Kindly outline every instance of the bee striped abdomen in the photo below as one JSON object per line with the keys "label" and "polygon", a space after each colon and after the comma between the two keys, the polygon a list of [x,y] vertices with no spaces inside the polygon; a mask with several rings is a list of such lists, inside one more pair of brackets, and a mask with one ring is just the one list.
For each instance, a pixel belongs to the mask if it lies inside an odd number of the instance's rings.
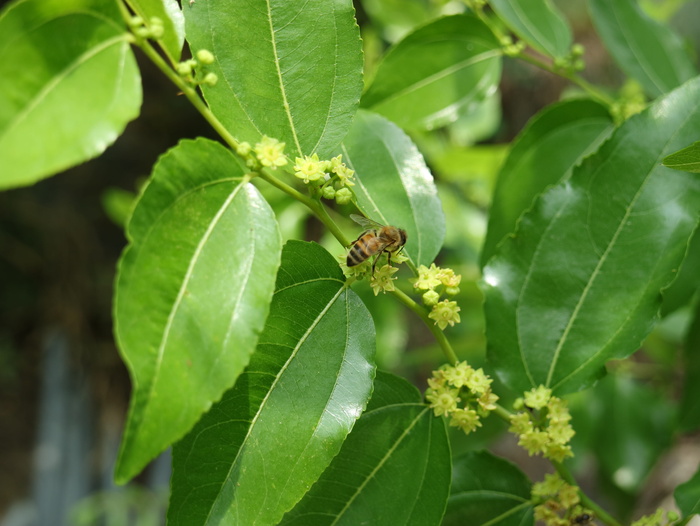
{"label": "bee striped abdomen", "polygon": [[376,252],[371,245],[373,246],[374,236],[370,234],[371,235],[364,235],[356,241],[350,250],[347,256],[346,263],[348,267],[359,265],[370,257]]}

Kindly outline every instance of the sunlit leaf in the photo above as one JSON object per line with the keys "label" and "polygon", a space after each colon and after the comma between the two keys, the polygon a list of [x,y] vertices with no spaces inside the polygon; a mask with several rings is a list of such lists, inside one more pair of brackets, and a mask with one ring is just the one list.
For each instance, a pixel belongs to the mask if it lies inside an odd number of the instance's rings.
{"label": "sunlit leaf", "polygon": [[501,50],[498,40],[487,26],[473,15],[454,15],[436,20],[414,31],[389,50],[379,67],[373,80],[362,98],[362,106],[383,115],[401,127],[430,129],[450,123],[495,91],[500,79],[501,65]]}
{"label": "sunlit leaf", "polygon": [[533,118],[515,140],[507,159],[500,170],[489,215],[489,224],[481,258],[484,263],[492,256],[498,242],[515,230],[517,218],[531,206],[535,198],[548,187],[569,177],[574,166],[591,153],[609,136],[614,126],[608,111],[601,105],[592,100],[567,100],[549,106]]}
{"label": "sunlit leaf", "polygon": [[571,30],[565,18],[549,0],[490,0],[489,3],[500,18],[507,22],[509,27],[521,38],[536,50],[553,57],[563,57],[568,55],[572,40]]}
{"label": "sunlit leaf", "polygon": [[272,0],[260,3],[239,0],[224,2],[204,0],[184,9],[188,41],[194,50],[207,49],[213,51],[216,61],[205,69],[219,76],[216,86],[203,86],[204,95],[215,115],[236,138],[254,143],[264,134],[286,142],[286,153],[293,156],[315,152],[324,158],[341,142],[349,127],[359,102],[362,86],[362,56],[361,43],[351,0],[338,0],[331,2],[290,2],[286,0]]}
{"label": "sunlit leaf", "polygon": [[127,123],[138,115],[142,98],[139,74],[116,3],[110,0],[22,0],[10,4],[0,15],[0,99],[0,188],[28,185],[99,155],[120,135]]}
{"label": "sunlit leaf", "polygon": [[163,37],[157,40],[166,52],[173,63],[180,61],[181,51],[183,46],[185,29],[184,18],[177,0],[127,0],[129,4],[137,15],[141,16],[147,27],[151,26],[153,17],[158,18],[163,23],[164,31]]}
{"label": "sunlit leaf", "polygon": [[571,178],[547,190],[520,219],[515,233],[501,244],[484,269],[485,308],[490,359],[505,383],[518,392],[544,383],[560,392],[574,391],[592,383],[599,375],[607,359],[624,357],[634,352],[652,328],[658,316],[662,290],[671,283],[683,259],[690,238],[697,223],[700,206],[700,181],[695,175],[666,168],[659,163],[667,155],[700,134],[700,78],[682,86],[618,128],[602,147],[575,169]]}
{"label": "sunlit leaf", "polygon": [[132,377],[133,393],[116,472],[116,479],[122,483],[137,474],[151,459],[185,434],[199,418],[234,382],[248,362],[266,318],[280,256],[281,242],[273,212],[244,175],[247,171],[228,150],[217,143],[201,140],[184,141],[161,157],[156,166],[151,180],[137,204],[127,230],[130,243],[120,260],[114,304],[115,332],[120,351]]}
{"label": "sunlit leaf", "polygon": [[169,524],[277,524],[284,513],[300,499],[335,456],[369,399],[374,373],[374,327],[369,313],[356,295],[345,288],[343,275],[333,257],[318,245],[291,240],[285,246],[269,317],[249,366],[234,386],[174,449],[174,468]]}
{"label": "sunlit leaf", "polygon": [[341,152],[345,163],[355,171],[356,184],[353,188],[359,208],[370,218],[383,224],[396,226],[406,230],[408,240],[404,252],[417,264],[428,264],[434,259],[442,245],[445,231],[445,219],[432,176],[422,156],[408,136],[395,125],[378,115],[360,110],[342,146]]}

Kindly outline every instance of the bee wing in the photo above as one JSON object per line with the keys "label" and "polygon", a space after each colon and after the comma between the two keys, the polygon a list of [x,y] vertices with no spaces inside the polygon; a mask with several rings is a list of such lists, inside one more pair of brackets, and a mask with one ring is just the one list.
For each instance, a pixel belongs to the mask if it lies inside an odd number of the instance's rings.
{"label": "bee wing", "polygon": [[363,216],[355,214],[350,214],[350,218],[357,223],[367,230],[374,229],[381,229],[384,225]]}

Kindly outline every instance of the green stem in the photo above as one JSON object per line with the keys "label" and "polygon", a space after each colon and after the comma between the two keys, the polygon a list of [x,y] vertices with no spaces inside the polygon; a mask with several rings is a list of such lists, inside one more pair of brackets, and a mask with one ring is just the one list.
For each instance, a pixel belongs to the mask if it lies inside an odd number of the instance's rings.
{"label": "green stem", "polygon": [[[590,510],[595,514],[595,518],[601,522],[609,526],[621,526],[621,523],[613,517],[602,508],[582,491],[579,489],[579,495],[582,505]],[[569,484],[574,486],[578,486],[568,469],[562,463],[551,461],[560,477]]]}
{"label": "green stem", "polygon": [[447,339],[444,333],[429,317],[425,309],[402,291],[396,288],[392,293],[398,300],[419,316],[432,332],[435,338],[445,354],[449,362],[454,365],[459,361],[451,345]]}
{"label": "green stem", "polygon": [[520,53],[517,57],[553,74],[561,76],[574,83],[583,89],[593,98],[610,108],[615,102],[615,100],[577,74],[556,69],[551,65],[527,53]]}

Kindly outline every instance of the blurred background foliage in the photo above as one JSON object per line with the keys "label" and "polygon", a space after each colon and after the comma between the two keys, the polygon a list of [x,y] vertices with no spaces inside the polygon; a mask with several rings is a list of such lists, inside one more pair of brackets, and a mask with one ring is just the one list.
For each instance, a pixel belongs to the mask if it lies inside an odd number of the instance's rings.
{"label": "blurred background foliage", "polygon": [[[61,493],[64,503],[53,517],[71,509],[74,524],[138,524],[159,523],[160,516],[148,502],[162,503],[154,492],[167,488],[167,475],[140,478],[146,501],[137,492],[111,495],[111,470],[131,386],[114,344],[111,323],[112,284],[116,261],[126,242],[122,230],[137,192],[158,157],[182,138],[217,137],[178,91],[139,53],[145,98],[141,116],[127,127],[126,132],[101,157],[30,187],[0,192],[0,443],[0,519],[6,524],[23,524],[20,502],[35,508],[24,516],[42,516],[36,509],[41,477],[62,465],[41,446],[45,410],[42,395],[48,388],[45,376],[55,374],[50,350],[65,343],[63,359],[68,381],[53,396],[65,396],[65,385],[80,385],[85,389],[76,415],[67,410],[64,424],[88,428],[86,446],[76,460],[82,482],[73,493],[59,485],[51,491]],[[512,141],[529,120],[547,105],[576,93],[565,80],[521,61],[506,58],[499,90],[471,107],[457,121],[438,129],[408,130],[434,174],[447,220],[447,237],[437,263],[464,276],[458,298],[463,322],[448,331],[459,358],[486,368],[482,296],[478,288],[479,262],[495,180]],[[675,415],[672,402],[678,399],[682,346],[692,312],[696,287],[668,291],[664,319],[632,359],[609,366],[616,373],[589,391],[572,396],[576,445],[605,444],[596,460],[577,454],[574,465],[583,483],[596,487],[602,504],[630,513],[641,491],[651,503],[664,493],[660,477],[652,487],[648,484],[657,454],[669,448]],[[389,296],[375,297],[364,282],[355,287],[371,311],[377,328],[378,365],[410,378],[423,390],[426,376],[445,359],[427,330]],[[435,18],[465,10],[462,2],[433,0],[364,0],[355,2],[364,43],[367,80],[371,78],[385,50],[409,32]],[[585,2],[555,1],[571,25],[575,41],[585,45],[586,79],[613,93],[641,93],[620,72],[602,46],[590,22]],[[276,211],[285,239],[317,239],[335,256],[344,252],[300,204],[261,182],[258,186]],[[669,22],[696,59],[700,48],[700,1],[642,0],[639,5],[652,17]],[[480,431],[468,437],[454,432],[453,454],[486,446],[512,459],[517,450],[509,440],[493,441],[505,428],[492,418]],[[352,238],[358,227],[345,218],[353,209],[338,206],[333,215]],[[100,512],[114,507],[132,510],[119,522],[102,522]],[[700,240],[683,270],[699,278]],[[543,467],[528,457],[515,459],[532,475]],[[412,293],[405,278],[399,284]],[[65,409],[74,404],[66,397]]]}

